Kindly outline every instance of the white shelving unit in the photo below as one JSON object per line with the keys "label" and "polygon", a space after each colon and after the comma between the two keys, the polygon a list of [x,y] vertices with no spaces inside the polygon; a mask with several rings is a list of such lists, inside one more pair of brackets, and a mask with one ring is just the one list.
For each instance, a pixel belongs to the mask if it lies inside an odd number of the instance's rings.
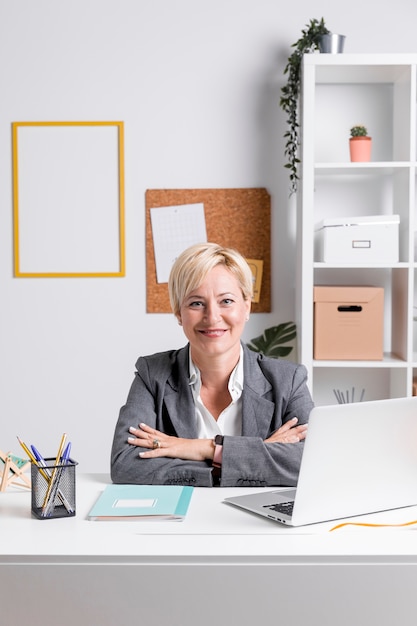
{"label": "white shelving unit", "polygon": [[[417,264],[415,260],[414,233],[416,229],[416,73],[417,55],[314,54],[304,55],[301,106],[301,165],[297,213],[297,297],[296,316],[300,354],[298,359],[308,368],[310,389],[316,404],[336,404],[334,389],[350,390],[354,387],[358,395],[365,388],[364,400],[369,400],[412,395],[413,374],[417,374],[417,322],[413,322],[413,308],[417,301],[416,290]],[[372,285],[385,288],[384,325],[384,357],[382,361],[319,361],[313,359],[313,335],[314,319],[313,286],[318,285]],[[333,264],[318,262],[314,257],[314,226],[324,218],[393,214],[400,215],[399,246],[399,262],[394,264]],[[351,163],[349,153],[350,127],[360,124],[366,126],[373,141],[372,161],[368,163]]]}

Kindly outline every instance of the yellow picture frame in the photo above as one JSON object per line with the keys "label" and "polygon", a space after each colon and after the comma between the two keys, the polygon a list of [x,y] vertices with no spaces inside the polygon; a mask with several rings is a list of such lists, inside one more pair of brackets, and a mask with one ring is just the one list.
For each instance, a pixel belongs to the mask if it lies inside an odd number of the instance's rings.
{"label": "yellow picture frame", "polygon": [[125,277],[125,206],[124,183],[124,123],[120,121],[67,121],[63,122],[12,122],[14,275],[19,278],[94,277]]}

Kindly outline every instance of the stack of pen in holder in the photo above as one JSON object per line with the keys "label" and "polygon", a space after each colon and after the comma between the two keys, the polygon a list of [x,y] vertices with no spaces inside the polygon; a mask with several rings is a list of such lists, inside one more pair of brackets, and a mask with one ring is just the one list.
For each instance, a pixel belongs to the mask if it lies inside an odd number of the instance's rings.
{"label": "stack of pen in holder", "polygon": [[29,447],[18,437],[19,442],[31,461],[32,494],[31,503],[32,514],[40,519],[49,519],[75,516],[76,491],[75,486],[75,470],[77,463],[70,458],[71,442],[66,443],[67,434],[63,433],[56,456],[44,458],[33,444]]}

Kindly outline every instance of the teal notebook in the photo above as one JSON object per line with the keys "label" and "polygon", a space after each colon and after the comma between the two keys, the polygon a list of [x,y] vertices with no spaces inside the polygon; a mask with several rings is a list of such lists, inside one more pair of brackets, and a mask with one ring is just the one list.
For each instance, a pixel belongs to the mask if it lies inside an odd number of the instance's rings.
{"label": "teal notebook", "polygon": [[186,515],[194,487],[188,486],[140,485],[125,485],[111,484],[106,487],[88,514],[88,519],[92,521],[129,521],[170,520],[181,521]]}

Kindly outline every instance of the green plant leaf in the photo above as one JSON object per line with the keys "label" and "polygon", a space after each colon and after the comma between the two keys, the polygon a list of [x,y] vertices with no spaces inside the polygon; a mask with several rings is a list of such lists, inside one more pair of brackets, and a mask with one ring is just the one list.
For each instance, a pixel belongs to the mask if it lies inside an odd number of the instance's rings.
{"label": "green plant leaf", "polygon": [[298,148],[300,143],[299,136],[298,111],[300,88],[301,90],[301,66],[303,54],[313,52],[319,48],[319,43],[321,36],[330,32],[325,25],[324,18],[323,17],[320,21],[312,18],[302,31],[302,36],[290,47],[294,49],[288,58],[287,63],[284,69],[284,75],[287,75],[287,82],[281,89],[280,102],[280,106],[287,115],[287,122],[289,126],[289,130],[285,133],[284,137],[289,138],[285,146],[284,155],[288,158],[288,163],[284,166],[291,171],[290,176],[290,196],[297,191],[297,186],[298,176],[297,169],[300,162],[297,156]]}
{"label": "green plant leaf", "polygon": [[253,351],[258,352],[270,357],[277,358],[282,358],[288,356],[291,352],[294,346],[282,345],[287,344],[296,337],[296,325],[292,322],[286,322],[266,329],[263,334],[250,340],[247,345]]}

